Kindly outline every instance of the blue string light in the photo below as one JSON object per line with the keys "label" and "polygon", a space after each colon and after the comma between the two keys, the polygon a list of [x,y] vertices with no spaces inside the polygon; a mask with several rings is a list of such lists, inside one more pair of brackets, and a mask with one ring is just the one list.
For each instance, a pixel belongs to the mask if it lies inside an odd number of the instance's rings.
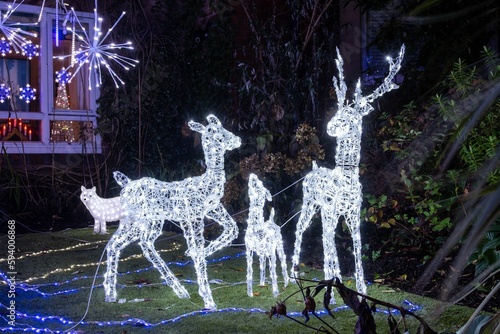
{"label": "blue string light", "polygon": [[[207,316],[224,313],[255,313],[266,314],[265,310],[258,308],[249,308],[229,307],[216,310],[198,310],[189,312],[167,319],[155,323],[149,322],[143,319],[133,317],[123,320],[97,321],[84,321],[78,324],[83,327],[88,326],[96,326],[104,328],[108,327],[125,326],[138,326],[148,328],[152,328],[176,323],[195,316]],[[68,326],[77,324],[76,321],[70,320],[63,316],[53,315],[28,314],[22,312],[18,309],[16,313],[17,322],[15,327],[0,327],[0,332],[20,332],[43,333],[78,333],[72,330],[67,332],[63,329],[51,329],[50,326]],[[32,299],[26,294],[31,293],[36,293],[46,297],[69,294],[88,288],[84,287],[62,290],[49,293],[38,290],[43,287],[60,287],[70,283],[84,279],[90,279],[94,277],[85,275],[73,278],[63,282],[55,282],[39,284],[29,284],[24,282],[20,282],[16,284],[18,298],[23,298]],[[223,256],[208,260],[210,264],[218,263],[245,256],[245,252],[241,252],[231,256]],[[404,299],[404,307],[409,307],[409,311],[414,312],[422,309],[422,307]],[[124,273],[120,273],[120,275],[128,275],[153,269],[153,265]],[[186,261],[172,261],[167,264],[182,267],[192,264],[191,260]],[[0,285],[8,283],[9,279],[5,273],[0,270]],[[303,317],[302,312],[290,312],[286,314],[291,317]],[[331,310],[337,312],[349,310],[347,306],[343,305]],[[196,284],[196,281],[189,279],[184,279],[183,282],[189,284]],[[316,313],[321,316],[326,315],[326,311],[318,310]],[[0,302],[0,310],[7,310],[7,306]],[[139,284],[141,285],[134,285],[134,288],[140,288],[152,285]],[[245,284],[245,282],[227,283],[231,285],[240,284]],[[376,310],[380,312],[387,314],[387,310]],[[32,322],[32,324],[22,323],[22,320]],[[7,324],[8,322],[4,316],[0,316]],[[220,281],[215,283],[222,284],[225,282]],[[394,315],[398,311],[392,311]],[[102,285],[98,285],[95,287],[102,287]]]}

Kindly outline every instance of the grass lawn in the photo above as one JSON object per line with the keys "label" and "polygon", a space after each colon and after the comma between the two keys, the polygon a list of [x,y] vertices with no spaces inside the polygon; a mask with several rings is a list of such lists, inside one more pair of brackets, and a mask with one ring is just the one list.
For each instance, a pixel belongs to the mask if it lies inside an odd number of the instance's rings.
{"label": "grass lawn", "polygon": [[[243,249],[229,247],[220,251],[210,258],[208,272],[214,299],[218,307],[217,311],[203,311],[203,302],[197,293],[196,275],[192,264],[184,254],[186,249],[183,236],[166,232],[155,244],[161,256],[191,294],[191,299],[180,299],[163,283],[159,274],[143,256],[140,248],[136,243],[123,250],[120,261],[117,292],[123,303],[105,303],[102,284],[106,263],[104,254],[92,289],[95,274],[109,236],[93,235],[91,228],[55,232],[16,235],[15,271],[16,275],[16,297],[10,298],[6,276],[9,271],[7,264],[7,236],[1,236],[0,271],[3,275],[0,279],[0,331],[7,332],[54,332],[67,330],[85,316],[83,323],[78,325],[74,331],[80,333],[271,333],[313,333],[317,332],[284,317],[270,319],[266,312],[280,300],[284,300],[299,289],[292,282],[275,300],[270,286],[258,287],[258,264],[254,261],[254,298],[246,295],[246,261]],[[436,331],[455,331],[465,323],[473,310],[468,307],[450,306],[436,319],[436,308],[443,306],[437,301],[375,284],[370,284],[367,295],[414,310]],[[320,317],[340,333],[353,333],[357,317],[351,310],[343,306],[341,298],[336,294],[337,304],[330,307],[335,310],[335,320],[323,313]],[[305,318],[300,314],[304,306],[301,295],[297,294],[286,300],[287,313],[300,322]],[[388,333],[387,315],[380,311],[375,314],[378,333]],[[322,271],[302,266],[305,279],[322,279]],[[15,302],[16,313],[14,326],[10,326],[7,307],[11,301]],[[418,322],[407,316],[410,333],[416,333]],[[321,326],[320,321],[312,316],[308,324],[315,327]],[[322,310],[321,294],[316,297],[317,310]],[[343,283],[352,288],[355,282],[345,277]]]}

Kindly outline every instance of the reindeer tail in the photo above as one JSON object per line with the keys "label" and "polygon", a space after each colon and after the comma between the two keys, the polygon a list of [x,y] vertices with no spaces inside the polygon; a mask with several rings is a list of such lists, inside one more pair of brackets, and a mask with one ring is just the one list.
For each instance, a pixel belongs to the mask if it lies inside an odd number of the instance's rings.
{"label": "reindeer tail", "polygon": [[121,187],[125,187],[131,180],[124,174],[118,171],[116,171],[112,173],[115,180]]}

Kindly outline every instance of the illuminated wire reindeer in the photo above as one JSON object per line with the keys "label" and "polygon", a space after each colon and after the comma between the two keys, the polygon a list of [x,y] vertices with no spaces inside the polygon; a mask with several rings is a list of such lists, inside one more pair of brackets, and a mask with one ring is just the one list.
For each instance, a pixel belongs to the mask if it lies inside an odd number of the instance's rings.
{"label": "illuminated wire reindeer", "polygon": [[[219,202],[223,195],[225,182],[224,159],[225,152],[239,147],[241,143],[240,138],[223,128],[219,120],[210,114],[207,127],[197,122],[189,122],[189,128],[201,134],[201,140],[205,156],[206,170],[203,175],[174,182],[164,182],[147,177],[131,181],[121,173],[115,172],[115,180],[124,187],[121,192],[122,202],[128,211],[128,215],[121,221],[117,230],[113,235],[107,247],[107,270],[104,278],[105,300],[111,302],[116,301],[116,275],[120,251],[132,242],[138,240],[145,256],[161,274],[167,285],[171,286],[179,298],[188,298],[189,294],[169,269],[154,248],[154,242],[162,234],[164,220],[179,222],[188,246],[187,255],[193,259],[199,287],[198,291],[204,302],[205,308],[210,309],[216,308],[208,281],[206,258],[221,248],[230,244],[237,236],[238,231],[236,223]],[[212,219],[224,227],[220,236],[206,245],[203,234],[205,217]]]}
{"label": "illuminated wire reindeer", "polygon": [[303,184],[303,199],[302,210],[296,228],[296,237],[292,262],[293,266],[298,266],[303,232],[308,228],[315,213],[320,209],[323,229],[324,269],[325,279],[341,278],[335,241],[335,232],[340,216],[343,216],[353,238],[353,250],[355,262],[355,276],[357,290],[362,293],[366,293],[366,288],[361,259],[360,212],[362,201],[362,191],[359,179],[359,169],[362,127],[362,117],[370,113],[373,109],[371,103],[384,94],[399,87],[392,80],[400,69],[405,49],[403,44],[398,57],[394,60],[388,56],[389,73],[382,84],[371,94],[367,96],[362,95],[359,79],[354,96],[354,101],[350,103],[346,100],[346,86],[343,74],[343,61],[338,50],[336,63],[339,73],[339,81],[334,76],[333,83],[338,100],[338,110],[336,114],[327,125],[327,134],[337,138],[337,144],[335,157],[336,165],[335,169],[319,168],[313,163],[313,169],[305,178]]}
{"label": "illuminated wire reindeer", "polygon": [[255,174],[250,174],[248,185],[248,194],[250,202],[248,219],[247,220],[248,225],[245,236],[245,240],[247,261],[247,295],[253,297],[253,291],[252,287],[253,281],[253,257],[254,253],[259,257],[260,273],[260,285],[265,285],[266,271],[266,261],[269,261],[269,269],[274,297],[277,297],[279,293],[276,270],[276,255],[277,253],[281,264],[285,286],[288,286],[289,277],[287,272],[286,257],[284,251],[282,238],[279,226],[274,223],[274,208],[271,210],[269,218],[266,222],[264,216],[264,205],[266,200],[271,202],[272,198],[270,192],[264,187],[262,183]]}

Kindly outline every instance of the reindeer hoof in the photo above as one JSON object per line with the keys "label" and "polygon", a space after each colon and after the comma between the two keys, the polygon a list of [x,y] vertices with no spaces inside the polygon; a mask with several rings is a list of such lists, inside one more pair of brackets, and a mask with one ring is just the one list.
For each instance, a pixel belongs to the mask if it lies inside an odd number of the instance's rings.
{"label": "reindeer hoof", "polygon": [[116,297],[106,296],[105,298],[105,302],[114,303],[116,302]]}
{"label": "reindeer hoof", "polygon": [[215,304],[215,303],[212,302],[212,303],[205,304],[205,306],[203,310],[205,311],[205,310],[209,311],[213,310],[213,311],[217,310],[217,308]]}

